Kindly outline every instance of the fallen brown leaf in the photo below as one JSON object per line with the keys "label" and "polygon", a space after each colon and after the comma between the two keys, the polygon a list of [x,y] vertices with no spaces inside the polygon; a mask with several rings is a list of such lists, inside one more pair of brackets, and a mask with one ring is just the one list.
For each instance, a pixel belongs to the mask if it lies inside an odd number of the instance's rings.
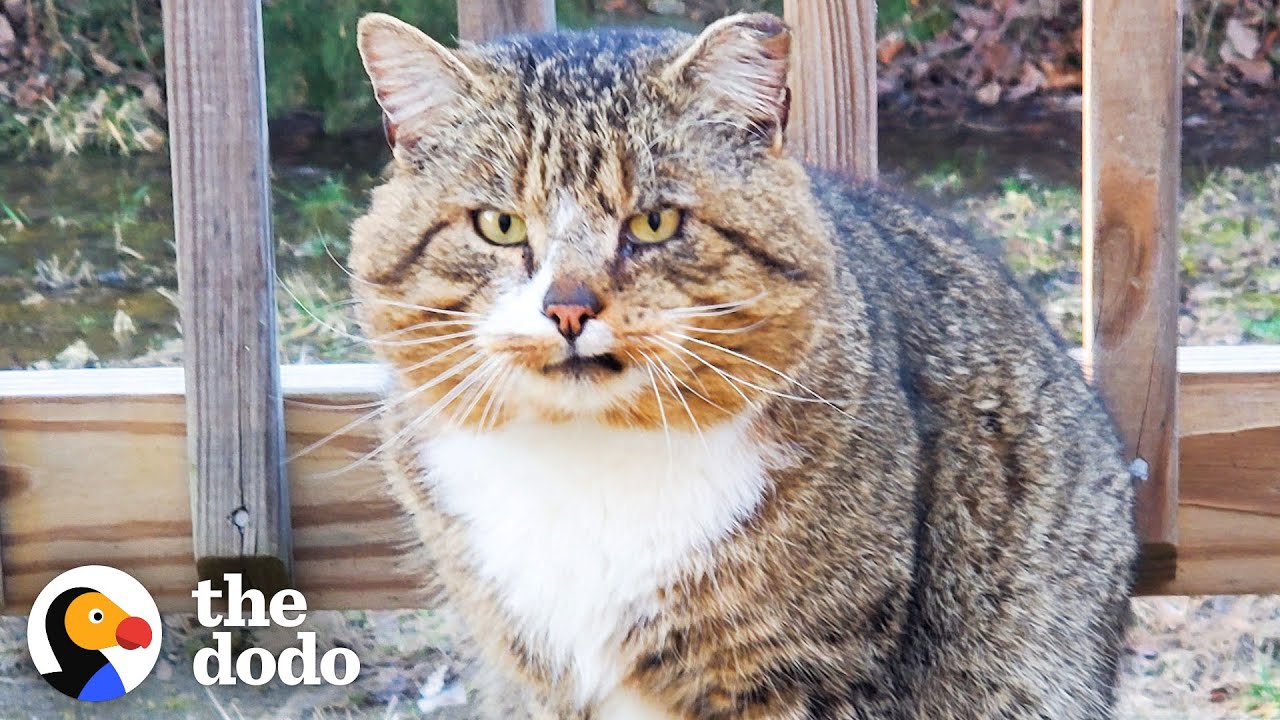
{"label": "fallen brown leaf", "polygon": [[1076,68],[1055,66],[1047,63],[1042,63],[1041,68],[1046,78],[1044,87],[1051,90],[1081,88],[1082,84],[1082,71]]}
{"label": "fallen brown leaf", "polygon": [[891,62],[901,51],[905,47],[906,43],[901,33],[895,31],[888,34],[877,43],[877,58],[880,63],[887,64]]}
{"label": "fallen brown leaf", "polygon": [[1254,60],[1250,59],[1234,58],[1227,62],[1239,72],[1244,80],[1251,84],[1263,87],[1269,86],[1273,79],[1273,70],[1269,61],[1265,59]]}
{"label": "fallen brown leaf", "polygon": [[1018,84],[1005,94],[1005,99],[1012,102],[1019,100],[1032,94],[1042,88],[1046,81],[1045,75],[1030,62],[1026,62],[1023,67],[1023,71]]}

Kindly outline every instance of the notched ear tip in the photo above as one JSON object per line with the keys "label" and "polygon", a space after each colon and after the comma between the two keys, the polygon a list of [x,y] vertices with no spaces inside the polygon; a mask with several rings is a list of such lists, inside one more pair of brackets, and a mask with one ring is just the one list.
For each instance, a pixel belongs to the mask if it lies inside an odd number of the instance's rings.
{"label": "notched ear tip", "polygon": [[725,17],[709,25],[675,64],[685,70],[700,66],[705,70],[714,70],[715,66],[734,63],[758,65],[766,74],[785,75],[789,64],[791,44],[791,29],[781,18],[769,13],[742,13]]}
{"label": "notched ear tip", "polygon": [[748,28],[760,34],[762,38],[771,38],[783,35],[789,35],[790,31],[789,27],[785,21],[770,13],[760,13],[741,14],[727,18],[737,25]]}
{"label": "notched ear tip", "polygon": [[790,107],[790,94],[787,85],[791,39],[790,28],[783,20],[769,13],[735,14],[711,24],[668,69],[668,77],[678,82],[695,82],[722,108],[735,112],[772,137],[775,144],[786,125]]}
{"label": "notched ear tip", "polygon": [[779,19],[771,15],[766,15],[773,22],[763,26],[750,26],[760,34],[760,47],[771,60],[781,61],[785,63],[789,62],[791,46],[791,28]]}
{"label": "notched ear tip", "polygon": [[716,37],[722,37],[727,33],[735,32],[739,34],[745,34],[776,60],[789,53],[791,33],[789,25],[782,19],[770,13],[744,13],[728,16],[712,24],[704,31],[703,36],[709,40]]}

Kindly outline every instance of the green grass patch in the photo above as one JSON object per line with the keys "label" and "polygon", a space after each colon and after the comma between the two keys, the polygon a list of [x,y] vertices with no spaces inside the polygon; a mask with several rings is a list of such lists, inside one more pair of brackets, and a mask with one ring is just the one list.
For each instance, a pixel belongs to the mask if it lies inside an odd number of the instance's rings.
{"label": "green grass patch", "polygon": [[[373,11],[388,13],[418,27],[431,36],[452,46],[457,36],[456,0],[336,0],[319,4],[316,0],[276,0],[264,5],[263,16],[268,114],[275,116],[298,110],[310,111],[322,115],[325,132],[336,133],[356,127],[375,127],[381,114],[375,103],[355,45],[355,27],[360,16]],[[565,27],[586,27],[594,23],[590,0],[557,0],[558,23]]]}
{"label": "green grass patch", "polygon": [[358,215],[359,209],[353,196],[356,190],[337,177],[330,176],[312,187],[296,190],[286,189],[278,184],[274,186],[276,227],[283,231],[278,239],[282,247],[287,248],[299,257],[322,258],[329,254],[344,257],[349,249],[348,238],[350,224]]}
{"label": "green grass patch", "polygon": [[1247,686],[1243,693],[1243,703],[1246,711],[1250,713],[1252,717],[1270,720],[1280,717],[1280,679],[1276,675],[1276,666],[1267,665],[1262,667],[1259,673],[1259,680]]}
{"label": "green grass patch", "polygon": [[955,18],[953,3],[936,0],[879,0],[877,8],[877,30],[881,35],[896,31],[902,33],[903,37],[912,43],[919,44],[932,39],[952,25]]}

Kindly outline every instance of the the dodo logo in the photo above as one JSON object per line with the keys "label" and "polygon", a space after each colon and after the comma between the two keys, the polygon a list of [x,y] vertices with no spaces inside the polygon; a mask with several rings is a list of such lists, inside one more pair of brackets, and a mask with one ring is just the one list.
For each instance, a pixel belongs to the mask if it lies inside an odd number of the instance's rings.
{"label": "the dodo logo", "polygon": [[93,565],[76,568],[59,575],[42,590],[32,608],[28,626],[28,646],[35,665],[46,681],[64,694],[85,701],[104,701],[120,697],[138,686],[150,673],[160,652],[160,616],[154,601],[144,587],[130,575],[111,567]]}

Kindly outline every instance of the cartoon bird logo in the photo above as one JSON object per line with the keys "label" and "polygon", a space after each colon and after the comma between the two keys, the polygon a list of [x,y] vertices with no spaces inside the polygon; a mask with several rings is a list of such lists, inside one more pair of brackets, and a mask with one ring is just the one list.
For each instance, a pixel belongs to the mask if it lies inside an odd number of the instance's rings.
{"label": "cartoon bird logo", "polygon": [[125,694],[126,689],[118,671],[101,651],[107,648],[118,646],[128,650],[148,647],[152,640],[152,629],[145,620],[129,615],[102,593],[88,588],[78,587],[64,591],[55,598],[46,616],[46,634],[62,670],[42,675],[48,682],[63,693],[81,700],[96,701],[110,700]]}
{"label": "cartoon bird logo", "polygon": [[84,566],[65,573],[49,584],[36,600],[28,626],[28,639],[33,659],[44,680],[65,695],[84,701],[97,702],[118,698],[136,687],[150,671],[158,655],[159,616],[153,600],[137,581],[121,571],[103,566]]}

